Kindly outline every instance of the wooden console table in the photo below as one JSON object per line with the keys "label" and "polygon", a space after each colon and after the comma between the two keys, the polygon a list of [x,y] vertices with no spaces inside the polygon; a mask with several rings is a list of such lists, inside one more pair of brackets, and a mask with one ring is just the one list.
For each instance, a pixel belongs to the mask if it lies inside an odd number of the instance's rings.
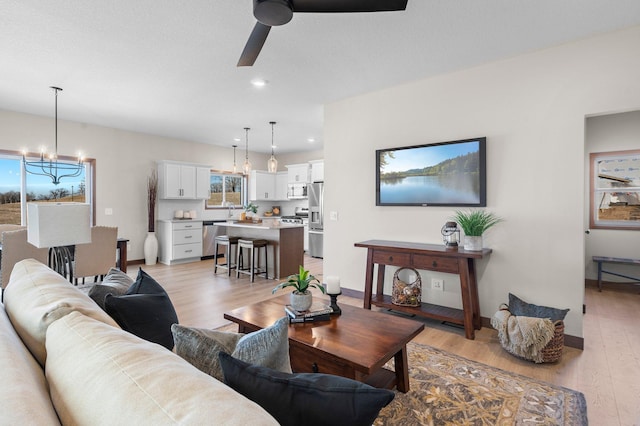
{"label": "wooden console table", "polygon": [[[466,339],[475,339],[475,330],[482,329],[475,266],[475,259],[480,259],[489,254],[493,251],[485,248],[481,251],[467,251],[462,248],[454,249],[448,249],[443,245],[377,240],[370,240],[354,244],[357,247],[368,248],[364,298],[364,309],[370,309],[372,304],[381,307],[415,315],[450,322],[464,326]],[[421,270],[429,270],[459,275],[463,310],[425,303],[417,307],[407,307],[391,304],[391,297],[383,294],[384,278],[386,265],[401,267],[409,267]],[[374,264],[378,264],[376,293],[373,294]]]}

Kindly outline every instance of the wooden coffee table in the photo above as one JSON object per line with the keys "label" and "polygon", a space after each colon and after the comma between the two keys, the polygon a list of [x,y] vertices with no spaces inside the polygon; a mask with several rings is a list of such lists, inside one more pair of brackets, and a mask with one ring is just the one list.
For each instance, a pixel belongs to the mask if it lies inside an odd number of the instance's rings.
{"label": "wooden coffee table", "polygon": [[[406,345],[424,329],[424,324],[416,321],[347,305],[341,305],[342,315],[332,316],[330,321],[310,322],[289,325],[289,340],[291,365],[294,372],[317,372],[337,375],[357,380],[381,388],[391,388],[396,387],[398,391],[407,392],[409,388],[408,367]],[[225,313],[224,318],[239,325],[239,332],[248,333],[270,326],[278,319],[285,315],[284,306],[289,300],[289,296],[285,295],[253,304]],[[395,361],[395,372],[382,367],[392,357]]]}

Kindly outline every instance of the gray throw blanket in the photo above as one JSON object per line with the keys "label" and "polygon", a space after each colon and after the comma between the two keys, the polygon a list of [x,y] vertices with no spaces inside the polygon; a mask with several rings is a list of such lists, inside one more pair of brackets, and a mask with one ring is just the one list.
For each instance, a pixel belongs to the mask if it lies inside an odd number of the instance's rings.
{"label": "gray throw blanket", "polygon": [[517,356],[539,363],[544,362],[541,351],[553,337],[555,330],[554,324],[550,319],[544,318],[538,318],[512,315],[508,310],[500,310],[496,312],[491,320],[491,325],[498,331],[498,335],[501,345],[509,352]]}

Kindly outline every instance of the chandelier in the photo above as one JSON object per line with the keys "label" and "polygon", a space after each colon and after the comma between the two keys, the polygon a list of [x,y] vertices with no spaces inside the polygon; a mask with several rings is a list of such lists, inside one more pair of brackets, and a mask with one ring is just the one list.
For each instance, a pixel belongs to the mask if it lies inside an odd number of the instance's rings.
{"label": "chandelier", "polygon": [[269,122],[272,128],[271,155],[271,156],[268,161],[267,165],[268,167],[268,171],[271,173],[276,173],[278,168],[278,162],[274,155],[274,125],[277,123],[273,121]]}
{"label": "chandelier", "polygon": [[76,163],[62,162],[58,161],[57,149],[58,145],[57,141],[58,125],[57,103],[58,93],[62,88],[51,86],[55,93],[55,151],[46,157],[44,149],[41,151],[39,160],[29,161],[26,158],[26,152],[23,152],[22,158],[25,170],[29,174],[44,176],[51,178],[53,184],[58,185],[63,178],[79,177],[84,169],[83,159],[80,155]]}

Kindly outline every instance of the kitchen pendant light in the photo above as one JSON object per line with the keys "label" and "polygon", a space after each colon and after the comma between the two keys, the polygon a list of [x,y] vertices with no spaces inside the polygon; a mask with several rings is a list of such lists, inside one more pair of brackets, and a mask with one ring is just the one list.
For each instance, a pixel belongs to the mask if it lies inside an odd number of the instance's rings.
{"label": "kitchen pendant light", "polygon": [[278,162],[274,155],[274,125],[277,123],[273,121],[270,122],[272,129],[271,154],[271,156],[268,161],[268,171],[271,173],[276,173],[278,168]]}
{"label": "kitchen pendant light", "polygon": [[233,169],[232,171],[234,174],[237,173],[236,155],[236,151],[237,145],[233,144],[235,145],[232,145],[233,149]]}
{"label": "kitchen pendant light", "polygon": [[244,129],[246,133],[246,143],[245,156],[245,160],[243,166],[243,174],[245,175],[249,175],[251,171],[251,164],[249,160],[248,153],[248,133],[250,129],[251,128],[245,127]]}
{"label": "kitchen pendant light", "polygon": [[22,158],[25,170],[29,174],[44,176],[51,178],[53,184],[58,185],[63,178],[80,176],[84,168],[83,160],[82,156],[78,156],[77,162],[73,163],[63,162],[58,162],[58,155],[57,151],[58,145],[57,141],[58,125],[57,102],[58,92],[63,90],[58,87],[51,86],[55,93],[55,151],[49,155],[49,159],[45,159],[45,149],[41,150],[40,159],[35,161],[27,161],[26,157],[27,153],[23,152]]}

